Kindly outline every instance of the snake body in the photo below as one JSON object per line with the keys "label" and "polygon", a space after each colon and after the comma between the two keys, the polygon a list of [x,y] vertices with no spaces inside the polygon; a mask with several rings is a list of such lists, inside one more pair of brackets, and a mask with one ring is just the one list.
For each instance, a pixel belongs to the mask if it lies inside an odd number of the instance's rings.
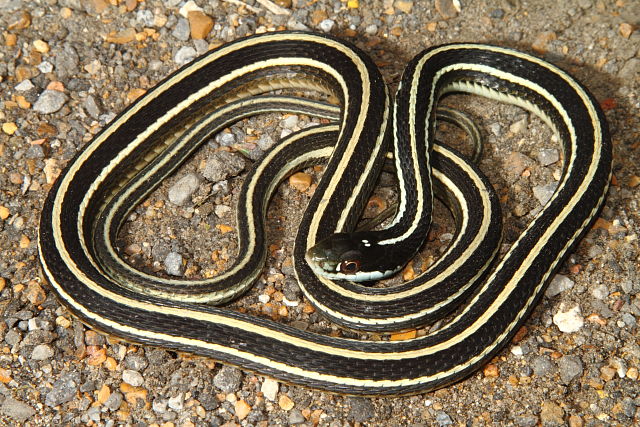
{"label": "snake body", "polygon": [[[377,68],[366,54],[347,43],[328,36],[285,31],[249,37],[222,46],[173,73],[120,114],[77,154],[54,185],[43,207],[38,240],[42,271],[62,303],[86,324],[132,341],[197,353],[290,382],[339,393],[366,395],[410,394],[431,390],[464,378],[492,357],[508,342],[534,308],[554,272],[592,222],[604,200],[611,174],[611,146],[604,117],[592,95],[566,72],[538,58],[509,49],[479,44],[452,44],[426,49],[409,63],[393,103]],[[134,202],[145,196],[209,135],[237,118],[258,112],[287,110],[337,119],[335,123],[295,133],[273,149],[245,180],[246,204],[239,207],[239,256],[228,271],[213,279],[190,282],[149,278],[127,269],[112,248],[116,231]],[[488,270],[500,240],[485,230],[500,222],[495,197],[479,170],[454,152],[434,143],[434,118],[438,99],[450,92],[470,93],[520,106],[540,116],[560,137],[564,154],[564,168],[557,190],[493,269]],[[294,249],[294,267],[300,285],[310,302],[328,317],[350,328],[380,331],[416,326],[448,312],[464,299],[468,301],[441,330],[404,341],[364,341],[321,335],[255,316],[198,302],[225,302],[244,292],[261,273],[266,251],[262,233],[265,198],[288,172],[325,156],[329,159],[300,225]],[[376,249],[410,257],[426,236],[432,199],[430,164],[435,166],[433,178],[452,208],[459,229],[454,242],[432,271],[407,284],[380,290],[315,274],[321,270],[307,251],[337,232],[353,229],[380,169],[390,140],[400,183],[400,208],[390,227],[377,234]],[[318,103],[265,95],[277,89],[311,89],[337,97],[341,110]],[[402,262],[391,256],[389,265],[378,267],[381,272],[397,269]]]}

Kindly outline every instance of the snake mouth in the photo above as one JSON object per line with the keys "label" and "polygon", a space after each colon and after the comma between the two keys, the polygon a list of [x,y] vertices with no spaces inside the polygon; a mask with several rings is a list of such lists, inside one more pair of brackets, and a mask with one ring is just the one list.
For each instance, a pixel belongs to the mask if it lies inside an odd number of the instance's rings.
{"label": "snake mouth", "polygon": [[335,253],[331,249],[331,248],[321,244],[322,242],[314,246],[306,251],[305,255],[305,259],[309,266],[316,272],[321,274],[324,273],[329,273],[336,272],[339,264]]}

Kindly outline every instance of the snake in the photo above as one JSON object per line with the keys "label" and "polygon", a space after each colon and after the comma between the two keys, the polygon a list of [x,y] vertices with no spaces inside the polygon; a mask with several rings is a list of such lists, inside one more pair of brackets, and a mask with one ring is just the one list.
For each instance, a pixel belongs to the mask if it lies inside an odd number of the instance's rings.
{"label": "snake", "polygon": [[[508,48],[476,43],[454,43],[426,48],[409,62],[393,97],[374,62],[365,52],[347,42],[325,34],[286,31],[254,35],[222,45],[174,72],[132,103],[77,153],[54,183],[44,203],[39,226],[38,251],[43,276],[64,306],[85,324],[128,341],[198,354],[287,382],[335,393],[354,395],[409,395],[434,390],[468,377],[504,348],[535,308],[553,274],[586,233],[604,203],[611,176],[612,150],[606,120],[594,96],[569,73],[535,56]],[[212,135],[231,123],[257,113],[286,111],[324,118],[323,124],[293,133],[268,151],[245,178],[237,211],[238,255],[228,270],[213,278],[193,280],[155,277],[126,266],[112,243],[128,213]],[[438,100],[451,93],[471,94],[521,107],[540,117],[561,140],[564,167],[555,192],[499,260],[501,214],[494,190],[475,163],[434,140]],[[322,314],[345,328],[379,333],[412,328],[448,315],[444,326],[406,340],[366,340],[318,333],[223,306],[248,290],[261,274],[266,256],[264,217],[270,196],[288,173],[327,158],[323,173],[302,216],[293,247],[293,270],[306,299]],[[445,201],[453,215],[457,233],[433,267],[410,281],[389,287],[371,287],[364,283],[395,273],[421,249],[429,229],[434,194]],[[355,230],[389,150],[392,154],[399,188],[397,214],[379,230]],[[310,90],[318,97],[297,96]]]}

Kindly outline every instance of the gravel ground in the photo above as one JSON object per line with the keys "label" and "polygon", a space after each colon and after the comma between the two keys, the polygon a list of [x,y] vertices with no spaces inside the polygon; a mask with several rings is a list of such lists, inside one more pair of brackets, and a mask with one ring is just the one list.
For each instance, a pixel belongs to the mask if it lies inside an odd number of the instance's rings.
{"label": "gravel ground", "polygon": [[[640,107],[640,29],[640,3],[631,0],[499,1],[465,2],[457,9],[452,1],[365,0],[284,0],[273,3],[263,0],[192,2],[143,0],[0,0],[0,241],[0,311],[0,419],[7,425],[151,425],[174,426],[213,425],[487,425],[633,425],[640,420],[640,282],[638,271]],[[42,201],[59,171],[82,145],[129,103],[162,78],[197,55],[239,36],[288,28],[326,31],[354,42],[372,55],[390,84],[397,83],[404,63],[426,46],[453,41],[485,41],[533,52],[569,70],[592,90],[605,110],[614,142],[614,181],[601,217],[556,276],[542,301],[515,340],[480,372],[453,386],[414,397],[366,399],[332,395],[284,384],[207,359],[121,342],[88,329],[61,308],[48,286],[39,279],[36,244],[37,227]],[[236,153],[243,152],[254,159],[276,139],[313,122],[307,117],[266,116],[247,120],[218,135],[131,214],[118,241],[128,261],[144,270],[189,277],[215,275],[233,259],[235,246],[234,201],[248,161]],[[521,110],[464,96],[446,101],[467,111],[479,123],[488,142],[481,164],[500,194],[506,216],[505,245],[511,243],[552,191],[561,171],[558,144],[541,121]],[[232,306],[322,333],[346,334],[314,312],[291,277],[290,254],[297,218],[318,178],[317,167],[282,185],[269,211],[271,254],[263,276],[252,291]],[[446,210],[440,207],[428,245],[412,265],[418,269],[445,248],[452,231]],[[384,204],[396,191],[383,178],[376,205]]]}

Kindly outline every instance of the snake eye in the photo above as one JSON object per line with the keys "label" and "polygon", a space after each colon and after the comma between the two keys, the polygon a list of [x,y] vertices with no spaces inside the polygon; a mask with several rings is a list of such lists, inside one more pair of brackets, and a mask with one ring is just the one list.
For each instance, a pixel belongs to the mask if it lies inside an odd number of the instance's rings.
{"label": "snake eye", "polygon": [[348,274],[353,274],[357,273],[360,269],[360,262],[357,260],[347,260],[349,261],[344,261],[340,263],[339,269],[341,273]]}

